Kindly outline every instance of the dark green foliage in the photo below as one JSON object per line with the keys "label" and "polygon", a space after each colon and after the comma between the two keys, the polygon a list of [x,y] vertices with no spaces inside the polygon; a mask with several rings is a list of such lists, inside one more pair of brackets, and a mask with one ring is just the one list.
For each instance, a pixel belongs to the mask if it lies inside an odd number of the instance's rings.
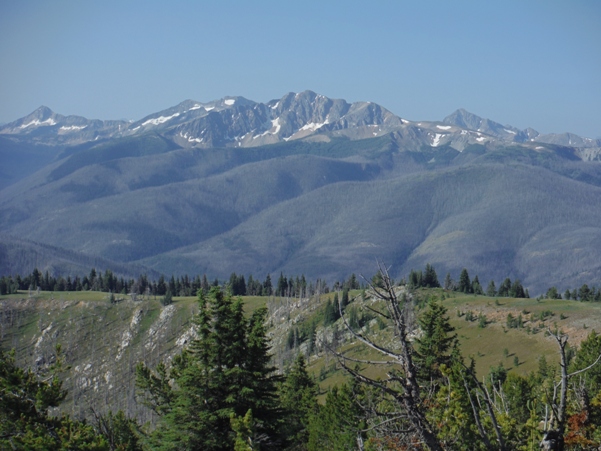
{"label": "dark green foliage", "polygon": [[[528,408],[529,402],[533,401],[535,396],[533,382],[532,378],[526,378],[514,373],[508,373],[503,383],[503,390],[506,396],[506,401],[508,406],[509,414],[520,423],[525,423],[531,415]],[[514,357],[514,363],[518,362],[517,356]],[[500,378],[500,373],[495,376]]]}
{"label": "dark green foliage", "polygon": [[344,310],[349,303],[349,292],[348,288],[344,288],[342,293],[341,302],[341,308],[344,313]]}
{"label": "dark green foliage", "polygon": [[108,443],[110,451],[143,451],[142,442],[142,433],[138,424],[134,419],[128,418],[121,409],[115,415],[111,412],[105,415],[99,415],[95,414],[95,428],[105,439]]}
{"label": "dark green foliage", "polygon": [[[7,354],[0,348],[0,449],[41,449],[48,450],[61,449],[94,450],[109,450],[109,446],[102,436],[96,434],[93,428],[84,422],[75,421],[65,416],[49,416],[48,409],[58,406],[67,394],[62,388],[62,384],[56,375],[51,374],[44,380],[30,370],[25,370],[15,365],[14,353]],[[56,350],[60,353],[60,347]]]}
{"label": "dark green foliage", "polygon": [[449,366],[452,353],[458,344],[456,334],[454,334],[454,329],[450,324],[446,308],[441,304],[437,302],[431,302],[427,309],[418,321],[422,334],[419,338],[415,340],[416,346],[414,357],[414,361],[419,370],[419,376],[425,381],[430,381],[440,380],[442,376],[440,369],[441,365]]}
{"label": "dark green foliage", "polygon": [[425,271],[417,271],[411,270],[409,275],[408,282],[409,287],[413,289],[422,287],[429,288],[436,288],[440,286],[436,272],[433,266],[428,263],[425,267]]}
{"label": "dark green foliage", "polygon": [[338,293],[335,293],[333,301],[329,299],[326,303],[324,314],[324,326],[328,326],[336,321],[340,318],[340,312],[338,303],[339,299],[338,297]]}
{"label": "dark green foliage", "polygon": [[[347,309],[347,321],[349,325],[352,329],[356,331],[362,328],[367,324],[374,318],[375,314],[372,313],[359,308],[356,306],[352,306]],[[379,325],[383,323],[378,322]],[[378,315],[377,318],[381,319]]]}
{"label": "dark green foliage", "polygon": [[164,306],[168,306],[168,305],[172,304],[173,301],[171,291],[169,290],[161,300],[161,304]]}
{"label": "dark green foliage", "polygon": [[511,288],[511,281],[509,278],[505,278],[504,280],[499,287],[497,294],[500,297],[508,297],[510,296]]}
{"label": "dark green foliage", "polygon": [[318,412],[311,417],[309,428],[309,439],[307,449],[311,451],[321,451],[325,450],[338,451],[347,451],[356,448],[358,435],[360,437],[361,424],[360,409],[355,401],[352,389],[347,384],[339,388],[335,386],[327,393],[325,404],[319,408]]}
{"label": "dark green foliage", "polygon": [[524,289],[519,279],[516,279],[512,285],[509,291],[509,295],[510,297],[519,298],[525,298],[526,296]]}
{"label": "dark green foliage", "polygon": [[229,284],[229,288],[233,296],[243,296],[247,294],[247,288],[245,279],[243,275],[236,275],[236,273],[232,273],[230,277]]}
{"label": "dark green foliage", "polygon": [[264,282],[263,283],[263,293],[261,293],[265,296],[268,296],[272,294],[272,284],[270,274],[267,274],[267,275]]}
{"label": "dark green foliage", "polygon": [[537,314],[532,314],[531,316],[531,320],[533,321],[537,321],[537,320],[542,322],[551,317],[555,315],[551,310],[543,310]]}
{"label": "dark green foliage", "polygon": [[506,325],[509,328],[523,328],[524,326],[524,322],[523,318],[521,314],[518,315],[518,317],[514,317],[510,312],[507,316]]}
{"label": "dark green foliage", "polygon": [[453,284],[453,282],[451,278],[450,273],[447,273],[445,277],[444,285],[444,289],[446,290],[450,290],[454,289]]}
{"label": "dark green foliage", "polygon": [[457,291],[465,293],[471,293],[472,291],[472,287],[467,269],[463,268],[460,274],[459,281],[457,287]]}
{"label": "dark green foliage", "polygon": [[303,355],[299,354],[285,378],[279,389],[281,406],[285,411],[286,418],[285,425],[285,435],[290,443],[294,444],[294,449],[301,449],[306,446],[309,438],[309,425],[311,417],[317,412],[318,408],[316,397],[318,390],[317,384],[309,375],[306,368],[306,363]]}
{"label": "dark green foliage", "polygon": [[494,281],[495,280],[491,280],[488,285],[486,291],[486,295],[490,297],[493,297],[497,295],[496,287]]}
{"label": "dark green foliage", "polygon": [[[577,371],[586,368],[594,363],[601,354],[601,335],[598,334],[593,330],[584,341],[581,342],[580,347],[573,360],[570,371]],[[587,390],[590,395],[594,395],[601,391],[601,364],[599,364],[583,374],[583,377],[586,382]]]}
{"label": "dark green foliage", "polygon": [[545,298],[550,299],[561,299],[561,296],[555,286],[554,286],[550,288],[546,291]]}
{"label": "dark green foliage", "polygon": [[587,302],[592,300],[591,291],[587,284],[584,284],[579,288],[578,293],[578,299],[581,301]]}
{"label": "dark green foliage", "polygon": [[[168,372],[164,365],[159,365],[154,372],[143,365],[137,367],[137,384],[145,396],[145,402],[161,416],[161,422],[151,438],[152,442],[164,449],[181,449],[225,450],[233,447],[235,435],[231,428],[231,416],[244,417],[251,409],[256,433],[266,436],[262,449],[277,449],[281,441],[278,430],[279,411],[276,394],[276,378],[269,363],[268,345],[264,323],[266,314],[266,309],[256,310],[248,321],[244,318],[241,301],[233,299],[217,288],[213,288],[207,296],[201,291],[199,295],[200,310],[194,321],[196,325],[198,337],[191,345],[173,360],[173,367]],[[176,382],[172,385],[168,383],[170,379]]]}
{"label": "dark green foliage", "polygon": [[484,328],[488,325],[488,321],[486,316],[484,314],[480,313],[478,317],[478,327],[480,328]]}
{"label": "dark green foliage", "polygon": [[501,361],[497,367],[491,367],[487,380],[493,385],[499,388],[503,385],[507,378],[508,372]]}
{"label": "dark green foliage", "polygon": [[477,295],[483,295],[484,293],[482,287],[480,283],[477,275],[476,275],[473,280],[471,286],[471,292]]}

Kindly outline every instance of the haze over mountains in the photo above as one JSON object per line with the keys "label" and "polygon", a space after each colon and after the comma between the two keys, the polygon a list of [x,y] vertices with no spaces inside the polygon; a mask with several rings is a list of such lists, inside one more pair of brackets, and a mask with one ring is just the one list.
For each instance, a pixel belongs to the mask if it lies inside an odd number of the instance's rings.
{"label": "haze over mountains", "polygon": [[[266,273],[304,274],[309,277],[342,278],[352,273],[372,275],[376,257],[391,265],[393,273],[401,276],[430,262],[442,278],[448,270],[455,279],[464,266],[483,281],[520,278],[533,294],[555,285],[561,288],[598,283],[601,272],[601,141],[566,133],[543,135],[532,129],[521,130],[458,110],[440,121],[408,121],[371,102],[346,103],[307,91],[260,104],[237,96],[206,103],[189,100],[134,122],[89,120],[78,116],[62,116],[43,106],[24,118],[0,127],[0,244],[0,266],[3,272],[24,272],[34,265],[52,272],[77,269],[77,253],[165,273],[203,274],[224,279],[234,272],[264,277]],[[34,258],[14,260],[26,242],[29,249],[45,249]],[[69,250],[69,265],[65,265],[65,253],[53,252],[54,247]],[[90,270],[82,258],[81,269]]]}

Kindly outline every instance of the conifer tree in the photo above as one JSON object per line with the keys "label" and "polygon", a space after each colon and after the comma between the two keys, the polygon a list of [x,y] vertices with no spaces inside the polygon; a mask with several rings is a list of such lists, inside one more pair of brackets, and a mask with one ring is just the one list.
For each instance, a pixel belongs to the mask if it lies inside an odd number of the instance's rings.
{"label": "conifer tree", "polygon": [[463,268],[460,274],[459,282],[458,285],[457,290],[464,293],[470,293],[472,292],[472,288],[468,272],[466,268]]}
{"label": "conifer tree", "polygon": [[486,295],[490,297],[493,297],[497,294],[494,280],[491,280],[487,286]]}
{"label": "conifer tree", "polygon": [[309,375],[307,371],[305,359],[303,354],[299,354],[292,367],[286,377],[280,388],[280,398],[281,404],[286,412],[286,435],[290,441],[294,444],[295,449],[304,449],[308,441],[309,433],[309,422],[311,418],[316,412],[318,407],[316,397],[318,390],[317,384]]}
{"label": "conifer tree", "polygon": [[[109,451],[109,445],[103,437],[95,432],[93,428],[84,422],[73,420],[65,416],[54,416],[49,414],[48,409],[59,405],[67,394],[56,374],[52,374],[56,368],[50,368],[50,373],[43,378],[30,370],[23,369],[16,365],[13,353],[6,353],[0,348],[0,449],[39,450],[68,450],[75,449],[85,451]],[[57,361],[60,362],[60,347],[57,347]]]}
{"label": "conifer tree", "polygon": [[319,412],[310,418],[308,450],[313,451],[329,450],[334,451],[344,451],[357,449],[357,441],[361,439],[360,431],[361,427],[360,410],[353,397],[352,389],[347,384],[339,388],[336,386],[327,393],[325,405],[319,407]]}
{"label": "conifer tree", "polygon": [[414,356],[414,360],[419,372],[419,376],[426,382],[433,382],[441,377],[440,366],[445,365],[450,366],[450,362],[451,354],[458,344],[456,334],[454,334],[454,327],[451,326],[446,307],[439,303],[435,302],[431,302],[427,310],[418,321],[422,332],[421,337],[415,340],[416,344],[416,350]]}
{"label": "conifer tree", "polygon": [[172,367],[168,370],[165,365],[159,365],[154,372],[143,365],[137,367],[137,386],[144,391],[145,402],[161,416],[161,422],[151,438],[154,444],[165,450],[228,450],[233,448],[236,434],[231,428],[231,417],[243,417],[251,410],[254,431],[261,436],[261,449],[277,449],[280,445],[276,383],[278,379],[273,374],[274,369],[269,364],[268,346],[264,324],[267,309],[256,310],[248,321],[244,318],[242,301],[222,292],[220,288],[214,287],[207,296],[199,291],[199,312],[194,319],[197,330],[197,337],[186,350],[174,358]]}
{"label": "conifer tree", "polygon": [[436,288],[440,286],[436,272],[433,266],[432,267],[429,263],[425,265],[425,270],[423,275],[422,286],[430,288]]}

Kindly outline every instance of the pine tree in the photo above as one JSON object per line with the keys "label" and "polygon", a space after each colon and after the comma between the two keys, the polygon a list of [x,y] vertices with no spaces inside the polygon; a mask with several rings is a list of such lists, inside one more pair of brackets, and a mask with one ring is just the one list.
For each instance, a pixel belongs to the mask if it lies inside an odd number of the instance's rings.
{"label": "pine tree", "polygon": [[473,280],[471,284],[471,292],[475,294],[480,295],[484,294],[482,287],[480,283],[477,275],[476,275]]}
{"label": "pine tree", "polygon": [[414,356],[414,361],[419,371],[419,375],[424,381],[429,382],[436,380],[442,377],[440,370],[441,365],[450,365],[451,354],[458,344],[456,334],[454,334],[454,327],[451,326],[446,307],[439,303],[435,302],[431,302],[426,311],[418,321],[422,332],[421,337],[415,340],[416,346],[416,350]]}
{"label": "pine tree", "polygon": [[494,280],[491,280],[487,286],[486,295],[490,297],[493,297],[497,294]]}
{"label": "pine tree", "polygon": [[444,285],[444,289],[447,290],[452,290],[453,288],[453,282],[451,278],[450,273],[447,273],[445,278]]}
{"label": "pine tree", "polygon": [[274,368],[269,365],[268,345],[264,324],[267,309],[256,310],[248,321],[244,318],[242,300],[234,300],[217,288],[212,288],[208,295],[199,292],[199,312],[194,319],[197,330],[197,337],[186,350],[174,358],[172,368],[168,371],[164,365],[159,365],[154,373],[142,364],[137,367],[137,385],[145,392],[147,404],[161,416],[161,421],[152,438],[153,443],[163,449],[194,450],[225,450],[234,448],[235,435],[231,428],[231,417],[243,417],[250,411],[255,423],[255,431],[264,438],[261,445],[262,449],[277,449],[280,445],[276,383],[278,378],[273,375]]}
{"label": "pine tree", "polygon": [[472,292],[472,288],[468,272],[466,268],[463,268],[460,274],[459,282],[458,285],[457,290],[464,293],[470,293]]}
{"label": "pine tree", "polygon": [[430,288],[436,288],[440,286],[436,272],[433,266],[426,264],[422,282],[422,286]]}
{"label": "pine tree", "polygon": [[511,281],[509,278],[505,278],[504,280],[499,287],[497,294],[500,297],[508,297],[510,296],[511,286],[512,286]]}
{"label": "pine tree", "polygon": [[306,368],[306,363],[303,354],[299,354],[292,367],[286,376],[285,381],[281,384],[280,391],[280,401],[282,406],[286,412],[286,435],[296,448],[302,448],[308,442],[309,432],[308,428],[310,419],[317,411],[318,406],[316,396],[318,392],[318,388],[315,382],[309,375]]}
{"label": "pine tree", "polygon": [[270,274],[267,274],[266,278],[263,284],[263,295],[266,296],[270,296],[272,293],[272,283],[271,279]]}
{"label": "pine tree", "polygon": [[309,428],[309,439],[307,449],[311,451],[346,451],[356,448],[361,429],[360,410],[353,396],[353,391],[347,384],[339,388],[336,386],[327,393],[325,405],[320,407],[318,413],[311,417]]}
{"label": "pine tree", "polygon": [[524,289],[519,279],[516,279],[514,283],[512,284],[510,289],[509,292],[509,296],[511,297],[520,298],[524,298],[526,297]]}
{"label": "pine tree", "polygon": [[[62,383],[54,372],[60,364],[50,370],[49,374],[40,375],[29,370],[25,370],[16,365],[13,353],[6,353],[0,348],[0,449],[45,450],[68,450],[75,449],[85,451],[109,451],[109,445],[104,438],[96,433],[92,427],[84,422],[72,420],[68,417],[50,415],[48,409],[59,405],[64,399],[67,393],[62,388]],[[57,347],[57,362],[61,362],[60,347]]]}

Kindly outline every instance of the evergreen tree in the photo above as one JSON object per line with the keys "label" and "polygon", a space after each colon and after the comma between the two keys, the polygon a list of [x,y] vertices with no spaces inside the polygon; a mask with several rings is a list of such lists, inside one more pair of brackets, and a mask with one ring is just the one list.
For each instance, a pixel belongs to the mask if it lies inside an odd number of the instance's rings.
{"label": "evergreen tree", "polygon": [[475,294],[480,295],[484,294],[482,287],[480,283],[477,275],[476,275],[473,280],[471,286],[471,291]]}
{"label": "evergreen tree", "polygon": [[335,293],[333,303],[329,298],[326,304],[324,314],[324,326],[328,326],[328,325],[332,324],[340,318],[340,315],[338,303],[338,295],[339,294]]}
{"label": "evergreen tree", "polygon": [[[54,372],[54,368],[50,368],[50,374],[39,375],[29,370],[24,370],[15,364],[14,353],[6,353],[0,348],[0,449],[41,450],[82,450],[109,451],[109,446],[104,437],[96,433],[92,427],[84,422],[76,421],[64,416],[54,416],[49,414],[48,409],[59,405],[64,399],[67,393],[62,388],[62,383]],[[59,354],[61,348],[56,348]],[[57,361],[61,360],[59,355]]]}
{"label": "evergreen tree", "polygon": [[524,289],[519,279],[516,279],[514,283],[511,286],[510,291],[509,293],[510,297],[521,298],[525,298],[526,296]]}
{"label": "evergreen tree", "polygon": [[277,377],[273,375],[274,368],[269,365],[268,345],[264,325],[267,310],[263,308],[254,312],[248,322],[244,317],[241,299],[235,300],[229,295],[225,295],[219,288],[212,288],[209,294],[199,293],[200,309],[194,320],[197,330],[197,337],[186,350],[174,358],[171,370],[167,371],[165,365],[159,365],[154,373],[142,364],[137,367],[137,384],[145,393],[147,404],[161,416],[161,422],[152,437],[152,442],[163,449],[194,450],[228,450],[233,448],[236,434],[231,429],[231,417],[243,417],[251,410],[256,433],[263,436],[262,449],[277,449],[282,441],[277,432],[280,425],[277,419],[280,413],[277,405],[276,388]]}
{"label": "evergreen tree", "polygon": [[497,294],[500,297],[508,297],[510,296],[511,286],[512,286],[511,281],[509,278],[505,278],[501,285],[499,287]]}
{"label": "evergreen tree", "polygon": [[110,411],[105,415],[98,415],[93,411],[95,418],[95,426],[99,433],[105,438],[108,443],[110,450],[127,451],[143,451],[142,442],[142,433],[138,424],[134,419],[128,418],[122,410],[119,410],[115,415]]}
{"label": "evergreen tree", "polygon": [[168,290],[165,295],[165,296],[161,298],[161,303],[163,306],[167,306],[172,304],[173,300],[172,298],[172,294],[170,290]]}
{"label": "evergreen tree", "polygon": [[[593,364],[601,354],[601,336],[593,330],[586,339],[581,342],[580,347],[571,364],[570,372],[581,370]],[[585,381],[589,396],[593,397],[599,393],[601,396],[601,364],[598,364],[584,373],[583,377]]]}
{"label": "evergreen tree", "polygon": [[286,277],[281,272],[278,281],[276,291],[276,295],[282,296],[286,296],[287,292],[288,285],[288,281]]}
{"label": "evergreen tree", "polygon": [[453,288],[453,282],[451,278],[450,273],[447,273],[445,278],[444,285],[444,289],[447,290],[452,290]]}
{"label": "evergreen tree", "polygon": [[545,295],[545,298],[550,299],[560,299],[561,297],[556,287],[554,286],[548,289]]}
{"label": "evergreen tree", "polygon": [[410,289],[414,289],[422,287],[423,280],[423,276],[422,271],[414,271],[413,268],[410,272],[409,277],[409,282],[408,284]]}
{"label": "evergreen tree", "polygon": [[306,363],[303,354],[299,354],[292,367],[286,376],[285,381],[281,384],[280,391],[280,401],[282,406],[286,412],[286,435],[291,443],[293,444],[295,449],[305,449],[309,436],[309,422],[311,418],[317,411],[318,406],[316,396],[318,392],[318,388],[315,382],[309,375],[306,368]]}
{"label": "evergreen tree", "polygon": [[459,282],[458,284],[457,291],[459,291],[465,293],[471,293],[472,289],[470,280],[468,272],[466,268],[463,268],[460,274]]}
{"label": "evergreen tree", "polygon": [[272,293],[272,283],[271,279],[270,274],[267,274],[266,278],[263,284],[263,295],[266,296],[270,296]]}
{"label": "evergreen tree", "polygon": [[418,369],[420,377],[426,382],[431,382],[440,379],[442,376],[440,369],[441,365],[450,365],[451,354],[458,344],[456,334],[453,333],[455,329],[451,326],[446,307],[439,303],[435,302],[431,302],[425,312],[418,321],[422,333],[421,337],[415,340],[416,346],[416,350],[414,356],[414,361]]}
{"label": "evergreen tree", "polygon": [[579,300],[586,302],[591,301],[590,294],[591,296],[591,291],[587,284],[583,284],[579,289],[578,292],[578,296]]}
{"label": "evergreen tree", "polygon": [[360,410],[354,399],[352,390],[347,384],[339,388],[336,386],[329,391],[326,396],[325,405],[320,406],[318,413],[311,417],[309,428],[309,438],[307,450],[312,451],[347,451],[357,448],[357,442],[361,428]]}
{"label": "evergreen tree", "polygon": [[488,285],[487,287],[486,294],[487,296],[492,297],[496,296],[497,293],[495,284],[494,280],[491,280]]}
{"label": "evergreen tree", "polygon": [[348,288],[344,288],[342,292],[341,305],[343,312],[345,308],[349,303],[349,292]]}
{"label": "evergreen tree", "polygon": [[432,267],[429,263],[425,265],[425,270],[423,276],[422,286],[429,288],[436,288],[440,286],[436,272],[433,266]]}

